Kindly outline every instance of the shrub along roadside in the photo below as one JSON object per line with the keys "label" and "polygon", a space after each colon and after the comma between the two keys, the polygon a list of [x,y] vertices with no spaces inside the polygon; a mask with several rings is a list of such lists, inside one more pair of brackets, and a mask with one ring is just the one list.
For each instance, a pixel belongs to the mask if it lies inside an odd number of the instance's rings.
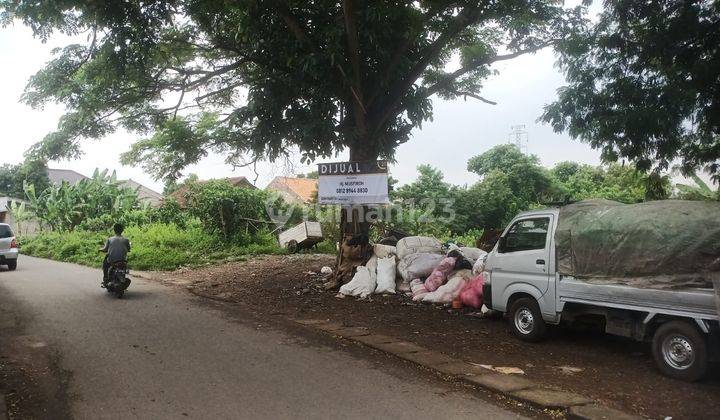
{"label": "shrub along roadside", "polygon": [[[180,229],[173,224],[154,223],[140,227],[134,226],[128,227],[124,234],[132,242],[132,250],[129,255],[130,269],[143,270],[171,270],[183,266],[197,266],[215,262],[238,260],[247,255],[274,254],[282,254],[286,252],[278,246],[274,237],[266,232],[253,235],[251,243],[245,245],[223,242],[213,236],[206,233],[197,225]],[[20,238],[22,254],[96,267],[101,267],[103,256],[99,251],[107,237],[111,236],[111,232],[72,231],[74,232],[44,232],[32,237]]]}

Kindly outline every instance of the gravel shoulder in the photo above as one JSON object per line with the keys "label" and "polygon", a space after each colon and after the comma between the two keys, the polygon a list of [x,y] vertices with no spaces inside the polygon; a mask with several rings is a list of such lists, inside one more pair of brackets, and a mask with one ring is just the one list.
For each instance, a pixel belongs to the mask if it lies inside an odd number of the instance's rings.
{"label": "gravel shoulder", "polygon": [[480,318],[477,313],[418,303],[399,295],[382,296],[378,295],[359,301],[353,298],[336,298],[335,293],[322,290],[323,277],[319,273],[323,265],[333,266],[334,256],[302,254],[301,255],[257,257],[247,261],[195,269],[184,269],[167,273],[153,273],[151,277],[164,283],[184,288],[197,295],[248,306],[261,315],[294,318],[328,319],[350,326],[368,327],[377,333],[416,343],[422,346],[472,363],[521,369],[526,377],[534,381],[587,396],[611,407],[652,418],[720,418],[720,405],[714,403],[720,392],[720,369],[716,366],[704,383],[686,383],[661,376],[654,367],[649,346],[593,330],[572,330],[553,327],[549,339],[537,344],[527,344],[514,339],[503,319]]}

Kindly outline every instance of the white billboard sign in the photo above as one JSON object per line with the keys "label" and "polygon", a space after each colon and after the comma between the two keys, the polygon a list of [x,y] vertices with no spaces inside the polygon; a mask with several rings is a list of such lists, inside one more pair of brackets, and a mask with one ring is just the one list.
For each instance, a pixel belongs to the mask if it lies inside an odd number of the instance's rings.
{"label": "white billboard sign", "polygon": [[323,204],[337,204],[346,205],[369,204],[384,204],[389,203],[388,186],[388,174],[386,161],[372,161],[368,162],[353,162],[323,163],[318,165],[318,203]]}

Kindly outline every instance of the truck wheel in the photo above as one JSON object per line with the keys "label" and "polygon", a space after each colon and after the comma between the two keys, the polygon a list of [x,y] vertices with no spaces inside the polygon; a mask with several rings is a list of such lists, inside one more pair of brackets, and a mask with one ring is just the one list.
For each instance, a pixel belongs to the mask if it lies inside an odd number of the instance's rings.
{"label": "truck wheel", "polygon": [[291,240],[287,243],[286,247],[289,253],[293,254],[297,252],[298,250],[298,245],[297,241],[293,240]]}
{"label": "truck wheel", "polygon": [[542,317],[538,304],[533,298],[520,298],[512,304],[509,312],[510,320],[510,324],[513,332],[520,340],[531,342],[536,342],[541,340],[544,336],[547,330],[546,324]]}
{"label": "truck wheel", "polygon": [[7,263],[8,269],[11,271],[16,270],[17,266],[17,260],[8,260]]}
{"label": "truck wheel", "polygon": [[696,327],[684,321],[672,321],[664,324],[658,328],[654,335],[652,344],[653,356],[660,371],[667,376],[690,382],[699,380],[705,375],[708,361],[707,352],[707,342]]}

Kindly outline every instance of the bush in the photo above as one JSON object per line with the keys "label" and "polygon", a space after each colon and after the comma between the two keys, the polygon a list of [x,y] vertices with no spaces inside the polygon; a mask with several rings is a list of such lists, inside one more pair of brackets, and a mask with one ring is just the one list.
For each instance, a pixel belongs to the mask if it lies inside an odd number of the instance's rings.
{"label": "bush", "polygon": [[265,208],[265,203],[267,196],[263,191],[232,186],[227,180],[217,180],[192,185],[187,195],[188,209],[190,214],[200,220],[206,232],[217,235],[226,241],[238,240],[261,231],[265,226],[264,222],[268,221]]}
{"label": "bush", "polygon": [[[280,254],[286,252],[278,246],[274,236],[263,230],[242,239],[245,243],[224,241],[213,235],[209,235],[199,223],[190,223],[184,230],[173,224],[154,223],[141,226],[131,226],[126,229],[124,235],[132,242],[132,249],[129,255],[129,261],[131,268],[139,270],[171,270],[183,266],[197,266],[221,261],[242,259],[243,255]],[[101,267],[104,255],[98,252],[107,238],[112,235],[110,231],[92,232],[76,230],[72,232],[44,232],[32,237],[21,238],[22,252],[29,255],[97,267]]]}
{"label": "bush", "polygon": [[181,208],[177,200],[173,198],[166,198],[160,206],[150,211],[150,218],[155,222],[166,224],[174,224],[180,228],[184,228],[187,226],[187,222],[190,216],[186,211]]}

